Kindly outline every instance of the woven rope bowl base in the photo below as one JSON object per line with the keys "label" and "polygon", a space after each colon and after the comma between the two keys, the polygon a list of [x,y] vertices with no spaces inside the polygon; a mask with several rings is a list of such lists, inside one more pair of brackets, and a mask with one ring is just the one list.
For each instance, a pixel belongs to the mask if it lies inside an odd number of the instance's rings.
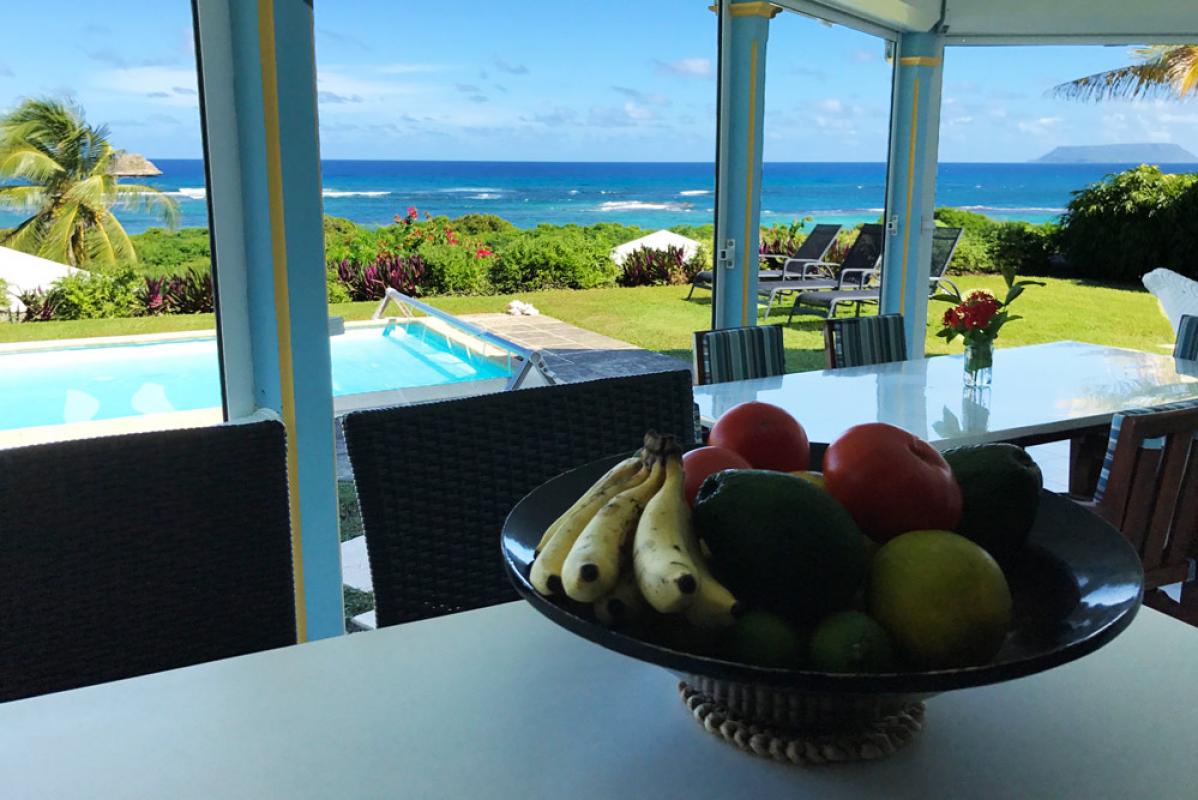
{"label": "woven rope bowl base", "polygon": [[739,713],[713,696],[683,681],[678,684],[682,700],[695,719],[709,732],[747,753],[781,762],[804,767],[877,760],[891,756],[910,742],[922,728],[925,709],[923,701],[908,703],[868,720],[827,732],[780,726],[775,722],[762,721]]}

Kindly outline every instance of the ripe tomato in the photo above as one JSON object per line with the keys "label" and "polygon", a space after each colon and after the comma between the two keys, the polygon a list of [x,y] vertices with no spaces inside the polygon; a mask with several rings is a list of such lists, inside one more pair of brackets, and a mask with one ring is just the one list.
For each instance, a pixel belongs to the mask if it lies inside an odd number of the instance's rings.
{"label": "ripe tomato", "polygon": [[803,427],[785,410],[765,402],[749,401],[738,405],[721,415],[712,428],[708,442],[711,446],[724,447],[734,451],[747,460],[753,468],[783,471],[807,470],[810,462],[810,448],[807,435]]}
{"label": "ripe tomato", "polygon": [[961,491],[946,460],[927,442],[897,427],[884,423],[869,423],[852,427],[828,447],[823,460],[823,471],[828,491],[844,505],[864,532],[876,541],[883,542],[901,533],[922,529],[955,530],[961,518],[963,504]]}
{"label": "ripe tomato", "polygon": [[751,469],[750,463],[736,452],[723,447],[707,446],[688,451],[682,457],[685,479],[684,484],[687,501],[693,505],[699,487],[710,474],[728,469]]}

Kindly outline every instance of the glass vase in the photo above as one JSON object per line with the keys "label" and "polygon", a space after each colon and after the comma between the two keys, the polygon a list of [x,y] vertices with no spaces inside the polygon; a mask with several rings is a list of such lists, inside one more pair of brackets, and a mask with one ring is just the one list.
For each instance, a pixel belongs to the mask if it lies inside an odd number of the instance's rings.
{"label": "glass vase", "polygon": [[987,387],[991,385],[994,344],[992,339],[975,339],[966,343],[964,353],[964,383],[967,388],[978,388]]}

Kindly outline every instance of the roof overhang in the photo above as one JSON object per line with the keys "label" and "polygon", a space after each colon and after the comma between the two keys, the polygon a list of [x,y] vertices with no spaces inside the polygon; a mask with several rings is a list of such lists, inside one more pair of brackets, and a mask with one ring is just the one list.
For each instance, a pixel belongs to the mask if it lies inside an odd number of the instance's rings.
{"label": "roof overhang", "polygon": [[904,32],[944,31],[950,44],[1106,44],[1189,43],[1198,41],[1198,17],[1191,0],[1036,0],[833,0],[772,0],[775,4],[792,11],[888,38]]}

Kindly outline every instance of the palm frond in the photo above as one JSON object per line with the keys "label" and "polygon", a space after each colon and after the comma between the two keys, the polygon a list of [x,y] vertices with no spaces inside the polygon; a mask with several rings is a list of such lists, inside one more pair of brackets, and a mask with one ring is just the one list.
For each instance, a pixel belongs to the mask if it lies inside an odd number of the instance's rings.
{"label": "palm frond", "polygon": [[27,145],[17,144],[9,146],[0,143],[0,177],[8,179],[23,180],[40,183],[57,174],[63,172],[62,166],[46,153]]}
{"label": "palm frond", "polygon": [[98,262],[105,265],[114,265],[118,259],[116,250],[102,223],[89,227],[84,236],[84,242],[90,263]]}
{"label": "palm frond", "polygon": [[79,261],[74,246],[76,233],[75,226],[80,210],[79,205],[71,203],[60,207],[49,220],[49,224],[39,243],[37,255],[61,263],[79,266]]}
{"label": "palm frond", "polygon": [[36,254],[40,246],[41,234],[45,224],[45,218],[43,214],[38,214],[24,221],[0,240],[0,245],[26,253]]}
{"label": "palm frond", "polygon": [[109,210],[104,210],[97,218],[97,227],[105,236],[113,250],[115,260],[136,263],[138,259],[135,248],[129,236],[117,218]]}
{"label": "palm frond", "polygon": [[1093,74],[1057,85],[1051,91],[1052,95],[1068,99],[1087,101],[1117,99],[1186,98],[1198,82],[1198,45],[1166,45],[1139,49],[1132,52],[1139,62]]}
{"label": "palm frond", "polygon": [[22,211],[30,211],[45,205],[45,193],[41,186],[8,185],[10,186],[0,186],[0,208]]}
{"label": "palm frond", "polygon": [[122,207],[149,213],[157,213],[169,227],[173,228],[177,225],[180,213],[177,201],[172,197],[151,186],[140,184],[126,184],[118,182],[115,186],[116,200]]}

